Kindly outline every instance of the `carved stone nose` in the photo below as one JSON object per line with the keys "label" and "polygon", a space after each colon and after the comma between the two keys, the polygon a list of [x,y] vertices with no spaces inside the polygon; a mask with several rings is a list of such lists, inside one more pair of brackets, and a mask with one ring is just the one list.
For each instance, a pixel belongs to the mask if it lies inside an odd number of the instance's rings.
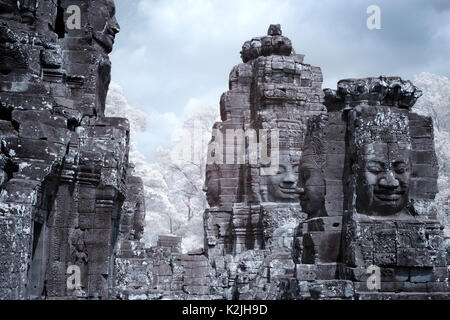
{"label": "carved stone nose", "polygon": [[112,29],[112,30],[114,33],[115,34],[119,33],[120,31],[120,27],[113,26]]}
{"label": "carved stone nose", "polygon": [[382,187],[387,188],[394,189],[399,187],[399,182],[395,177],[391,171],[389,171],[380,179],[379,184]]}
{"label": "carved stone nose", "polygon": [[295,177],[292,172],[289,172],[285,177],[282,182],[284,184],[292,185],[296,183],[296,181]]}
{"label": "carved stone nose", "polygon": [[114,18],[111,24],[111,30],[116,34],[120,32],[120,26],[117,21],[116,18]]}

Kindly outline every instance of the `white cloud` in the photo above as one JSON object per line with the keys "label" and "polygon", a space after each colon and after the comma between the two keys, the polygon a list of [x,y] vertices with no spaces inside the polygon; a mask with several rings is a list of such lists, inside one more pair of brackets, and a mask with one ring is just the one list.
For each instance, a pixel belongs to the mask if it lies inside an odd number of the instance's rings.
{"label": "white cloud", "polygon": [[305,63],[322,67],[324,78],[324,87],[335,87],[337,81],[343,78],[385,75],[398,75],[412,80],[413,75],[425,71],[450,76],[450,66],[446,61],[450,52],[448,25],[450,11],[436,10],[442,7],[442,0],[425,2],[414,0],[407,3],[383,0],[377,1],[382,11],[382,30],[371,31],[366,28],[366,7],[373,2],[360,0],[346,0],[346,5],[334,0],[304,0],[300,1],[288,0],[144,0],[116,1],[118,18],[121,28],[111,58],[113,62],[113,80],[122,86],[130,103],[139,106],[151,115],[148,133],[139,135],[141,151],[151,158],[157,145],[172,140],[172,133],[177,131],[185,113],[202,105],[219,104],[220,94],[228,89],[228,76],[233,66],[241,62],[239,55],[242,44],[253,37],[264,35],[270,23],[281,23],[284,34],[292,40],[296,52],[306,54]]}
{"label": "white cloud", "polygon": [[160,137],[161,141],[161,144],[166,145],[174,142],[175,136],[176,131],[181,127],[182,123],[181,118],[173,112],[166,112],[162,113],[156,112],[151,112],[149,115],[148,126],[149,132]]}
{"label": "white cloud", "polygon": [[185,117],[203,108],[208,106],[215,105],[217,106],[217,109],[219,109],[219,101],[218,97],[222,94],[221,89],[223,88],[220,88],[216,89],[212,89],[204,95],[202,96],[195,97],[191,97],[187,102],[184,108],[183,112],[183,116]]}

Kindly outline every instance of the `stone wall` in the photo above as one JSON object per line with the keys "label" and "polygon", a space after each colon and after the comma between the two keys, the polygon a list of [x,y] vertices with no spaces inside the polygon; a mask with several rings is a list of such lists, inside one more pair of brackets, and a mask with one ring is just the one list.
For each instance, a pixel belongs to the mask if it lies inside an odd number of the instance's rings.
{"label": "stone wall", "polygon": [[[130,250],[121,262],[121,267],[118,272],[125,276],[119,283],[119,298],[137,297],[151,299],[159,292],[159,298],[182,299],[250,299],[260,297],[274,297],[276,288],[272,284],[277,277],[294,274],[294,263],[292,259],[293,240],[297,225],[307,216],[301,210],[297,191],[298,165],[308,118],[326,112],[326,107],[322,103],[324,95],[321,88],[322,76],[320,68],[303,63],[303,55],[294,54],[289,38],[281,36],[280,25],[271,25],[267,36],[254,39],[245,43],[241,52],[244,63],[235,66],[230,73],[229,84],[230,89],[220,99],[221,121],[213,125],[213,136],[208,149],[205,189],[209,206],[204,215],[205,237],[205,252],[192,252],[182,256],[162,237],[155,247],[147,249],[145,256],[141,256],[138,245],[134,257]],[[254,142],[264,140],[263,130],[267,130],[269,137],[266,142],[269,158],[272,146],[280,150],[276,160],[276,170],[268,175],[263,172],[269,166],[258,159],[252,162]],[[131,288],[125,283],[133,283],[125,275],[132,273],[125,270],[145,268],[147,276]],[[153,252],[165,252],[163,269]],[[272,132],[277,132],[276,141],[270,142]],[[149,291],[148,283],[153,284]]]}
{"label": "stone wall", "polygon": [[[224,297],[250,299],[262,294],[270,287],[270,279],[278,273],[294,273],[291,253],[295,230],[299,222],[307,216],[301,212],[297,190],[298,167],[308,118],[326,112],[323,104],[322,77],[321,69],[304,63],[304,56],[293,52],[290,40],[283,36],[279,25],[271,25],[267,36],[255,38],[245,43],[241,53],[244,63],[234,67],[230,75],[230,90],[221,97],[221,121],[214,126],[222,133],[222,143],[214,132],[209,148],[206,185],[210,208],[205,211],[205,249],[212,266],[217,265],[215,273],[228,275],[228,284],[217,289],[224,292]],[[236,270],[214,261],[222,260],[224,255],[237,266]],[[245,133],[245,139],[234,138],[237,132]],[[259,142],[259,150],[253,149]],[[274,262],[281,259],[287,263]],[[264,156],[271,162],[265,162]]]}
{"label": "stone wall", "polygon": [[[378,77],[380,78],[347,79],[339,82],[337,92],[327,89],[325,103],[331,112],[311,120],[300,165],[300,183],[302,207],[308,214],[308,218],[299,229],[296,244],[296,279],[283,279],[282,299],[450,299],[448,276],[449,257],[442,226],[436,219],[435,212],[422,210],[433,200],[436,193],[437,169],[431,118],[417,115],[409,111],[422,93],[410,82],[396,77]],[[324,205],[330,191],[340,204],[341,214],[337,216]],[[345,144],[331,140],[328,131],[333,129],[332,119],[339,121],[342,135],[333,132],[332,137],[345,136]],[[334,171],[336,165],[326,160],[339,149],[341,166],[338,171]],[[337,173],[336,180],[328,180],[330,169]],[[422,211],[414,209],[418,202]],[[341,189],[335,188],[340,183]]]}
{"label": "stone wall", "polygon": [[[270,241],[270,237],[275,230],[268,231],[272,222],[278,220],[276,216],[264,214],[264,207],[269,203],[288,203],[298,206],[298,196],[295,192],[299,161],[308,117],[325,112],[325,108],[322,103],[323,93],[321,89],[322,77],[320,68],[303,63],[303,55],[293,54],[289,39],[281,36],[281,29],[279,25],[272,25],[266,37],[256,38],[244,44],[242,54],[244,63],[234,67],[230,75],[230,91],[224,93],[221,99],[221,111],[222,121],[215,124],[212,139],[209,148],[206,185],[207,189],[207,196],[210,207],[205,213],[205,248],[210,255],[236,254],[246,250],[266,248]],[[279,165],[273,174],[263,174],[266,163],[262,163],[260,157],[251,162],[255,151],[252,147],[258,142],[262,145],[266,143],[269,154],[272,145],[269,146],[273,131],[279,135],[276,141],[279,152]],[[258,44],[271,42],[277,49],[266,50]],[[243,132],[247,139],[234,139],[237,132]],[[247,53],[249,44],[253,49],[252,54]],[[298,220],[298,211],[290,217]],[[263,130],[267,130],[267,140],[264,140]],[[263,154],[263,147],[260,147],[259,155]],[[286,216],[281,220],[290,220]],[[235,147],[237,151],[233,158]]]}
{"label": "stone wall", "polygon": [[[109,298],[112,288],[114,246],[119,235],[130,223],[136,231],[135,236],[142,232],[143,216],[143,199],[137,199],[129,188],[142,189],[142,182],[131,177],[128,168],[129,125],[126,119],[104,117],[105,100],[110,80],[111,65],[108,56],[119,28],[114,16],[114,4],[111,0],[84,1],[80,4],[82,21],[81,30],[69,30],[65,24],[68,14],[65,10],[73,2],[64,0],[56,1],[25,0],[17,1],[1,0],[0,5],[0,111],[1,161],[0,226],[1,232],[0,299],[38,299]],[[81,287],[69,289],[66,283],[68,277],[67,270],[70,265],[79,266],[81,273]]]}
{"label": "stone wall", "polygon": [[[321,70],[303,63],[303,56],[294,53],[289,39],[282,36],[279,25],[271,25],[267,36],[255,38],[245,43],[241,52],[244,63],[234,67],[230,75],[230,90],[222,95],[220,103],[222,121],[215,123],[208,153],[205,188],[209,206],[204,215],[205,249],[184,255],[172,244],[180,239],[162,236],[157,246],[146,250],[143,257],[138,246],[133,247],[136,252],[124,260],[122,274],[146,276],[138,281],[128,280],[135,286],[124,285],[119,299],[294,299],[298,300],[325,299],[449,299],[448,270],[449,256],[441,226],[432,211],[426,209],[436,194],[437,168],[431,118],[416,115],[409,110],[422,93],[410,82],[396,77],[349,79],[339,81],[337,90],[321,89]],[[264,175],[273,163],[250,162],[255,151],[251,149],[251,142],[266,143],[268,151],[278,150],[276,171]],[[264,136],[254,137],[264,130],[279,134],[264,141]],[[376,275],[380,281],[374,289],[368,286],[369,277]]]}
{"label": "stone wall", "polygon": [[[208,150],[205,189],[209,207],[204,214],[205,247],[185,254],[180,252],[181,237],[161,235],[156,246],[148,248],[141,241],[145,212],[145,204],[141,178],[133,177],[133,166],[128,162],[129,126],[126,119],[104,117],[105,99],[110,80],[111,64],[108,57],[119,29],[112,0],[89,0],[81,3],[82,25],[80,30],[68,30],[65,25],[69,1],[20,0],[16,3],[0,0],[0,299],[435,299],[449,299],[448,268],[450,256],[441,227],[429,205],[437,192],[437,167],[432,120],[409,111],[421,93],[411,82],[395,77],[348,79],[339,82],[337,90],[322,90],[322,69],[304,63],[304,56],[294,53],[290,39],[283,36],[279,25],[271,25],[267,35],[244,42],[241,54],[243,62],[230,72],[229,89],[220,99],[221,121],[215,123]],[[370,289],[367,282],[374,266],[380,273],[380,287]],[[68,272],[80,269],[80,286],[67,286]]]}

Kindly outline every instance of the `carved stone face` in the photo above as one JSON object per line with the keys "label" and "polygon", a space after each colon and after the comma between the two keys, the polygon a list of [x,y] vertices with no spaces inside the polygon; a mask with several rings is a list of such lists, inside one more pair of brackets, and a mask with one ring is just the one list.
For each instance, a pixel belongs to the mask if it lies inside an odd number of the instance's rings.
{"label": "carved stone face", "polygon": [[299,174],[299,186],[298,191],[300,195],[300,200],[301,206],[303,211],[308,214],[308,218],[312,218],[326,215],[325,212],[325,181],[321,170],[316,168],[312,168],[308,166],[301,166]]}
{"label": "carved stone face", "polygon": [[364,145],[359,155],[358,164],[359,168],[357,174],[357,198],[356,205],[358,212],[380,216],[393,215],[402,211],[406,206],[408,202],[408,196],[410,177],[410,160],[409,162],[410,151],[407,144],[376,142]]}
{"label": "carved stone face", "polygon": [[298,165],[291,163],[289,156],[285,155],[280,155],[280,160],[279,169],[277,174],[267,176],[267,193],[268,191],[267,200],[270,202],[298,202],[297,182],[298,180]]}
{"label": "carved stone face", "polygon": [[78,238],[76,243],[75,246],[76,250],[81,252],[85,250],[85,244],[82,238]]}
{"label": "carved stone face", "polygon": [[207,165],[205,183],[203,187],[203,191],[206,193],[206,197],[209,205],[212,206],[218,205],[220,199],[219,196],[219,180],[217,174],[217,173],[219,169],[213,165]]}
{"label": "carved stone face", "polygon": [[94,35],[94,39],[105,49],[106,53],[110,53],[113,47],[115,39],[115,35],[120,31],[120,27],[115,17],[115,5],[113,0],[102,0],[99,4],[97,11],[91,18],[91,22],[93,27]]}

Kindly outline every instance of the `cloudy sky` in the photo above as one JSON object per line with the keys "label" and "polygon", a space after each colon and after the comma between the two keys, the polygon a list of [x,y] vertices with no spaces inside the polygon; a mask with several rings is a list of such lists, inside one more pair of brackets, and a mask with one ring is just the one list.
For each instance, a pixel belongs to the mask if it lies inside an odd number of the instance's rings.
{"label": "cloudy sky", "polygon": [[[130,104],[144,110],[149,116],[147,131],[137,135],[138,149],[152,161],[156,147],[170,145],[174,134],[180,126],[184,117],[195,109],[210,105],[218,105],[221,93],[227,90],[229,73],[233,66],[241,62],[239,53],[243,43],[255,36],[265,35],[271,22],[281,24],[284,35],[290,38],[297,53],[305,54],[305,62],[322,68],[324,76],[324,87],[336,88],[336,81],[344,78],[386,75],[394,75],[409,79],[425,71],[450,77],[450,0],[445,0],[284,0],[116,0],[117,18],[121,26],[111,58],[113,65],[112,79],[123,88],[124,94]],[[366,25],[368,5],[378,5],[381,10],[381,30],[369,30]]]}

